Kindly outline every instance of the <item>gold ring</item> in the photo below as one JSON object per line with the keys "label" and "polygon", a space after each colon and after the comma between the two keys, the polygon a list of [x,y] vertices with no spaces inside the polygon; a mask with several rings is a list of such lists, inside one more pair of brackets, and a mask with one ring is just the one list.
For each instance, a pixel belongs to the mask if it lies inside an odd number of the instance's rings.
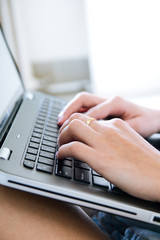
{"label": "gold ring", "polygon": [[89,118],[86,123],[87,125],[88,127],[92,121],[97,120],[94,118]]}

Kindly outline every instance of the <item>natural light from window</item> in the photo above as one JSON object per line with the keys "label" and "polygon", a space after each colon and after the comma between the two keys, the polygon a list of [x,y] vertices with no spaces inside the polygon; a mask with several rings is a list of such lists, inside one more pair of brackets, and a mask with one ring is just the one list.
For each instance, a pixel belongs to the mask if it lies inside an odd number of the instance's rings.
{"label": "natural light from window", "polygon": [[145,0],[137,0],[133,1],[123,0],[121,1],[117,0],[113,1],[99,0],[87,0],[86,10],[86,14],[88,22],[90,57],[91,72],[93,84],[93,89],[96,93],[107,96],[115,94],[122,95],[129,97],[137,97],[137,96],[157,94],[160,92],[160,13],[160,1],[156,0],[149,1]]}

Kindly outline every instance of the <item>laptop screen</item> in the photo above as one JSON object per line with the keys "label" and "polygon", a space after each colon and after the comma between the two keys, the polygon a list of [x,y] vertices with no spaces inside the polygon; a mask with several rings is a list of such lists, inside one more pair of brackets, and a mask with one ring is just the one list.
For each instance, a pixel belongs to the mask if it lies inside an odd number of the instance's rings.
{"label": "laptop screen", "polygon": [[5,41],[1,28],[0,29],[0,134],[2,130],[17,102],[20,98],[21,97],[24,90],[23,87],[18,71]]}

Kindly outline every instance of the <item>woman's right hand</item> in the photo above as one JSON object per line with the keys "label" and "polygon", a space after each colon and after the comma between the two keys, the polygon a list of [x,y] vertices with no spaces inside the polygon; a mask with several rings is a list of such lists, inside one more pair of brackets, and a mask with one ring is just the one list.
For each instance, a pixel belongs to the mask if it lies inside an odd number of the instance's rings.
{"label": "woman's right hand", "polygon": [[59,148],[56,157],[60,160],[68,157],[72,157],[86,163],[94,170],[114,185],[133,196],[147,200],[160,202],[160,187],[159,183],[160,179],[160,152],[157,150],[136,132],[123,120],[116,118],[108,120],[91,121],[88,126],[87,121],[91,118],[81,113],[75,113],[65,122],[60,130],[59,139],[58,138]]}
{"label": "woman's right hand", "polygon": [[73,100],[68,103],[60,114],[59,116],[58,123],[60,126],[74,113],[80,112],[80,113],[84,112],[84,114],[97,119],[97,120],[104,119],[111,117],[113,118],[116,117],[120,118],[125,121],[136,131],[144,137],[148,137],[152,134],[160,131],[160,111],[140,106],[122,98],[118,96],[106,99],[97,96],[86,92],[78,93]]}

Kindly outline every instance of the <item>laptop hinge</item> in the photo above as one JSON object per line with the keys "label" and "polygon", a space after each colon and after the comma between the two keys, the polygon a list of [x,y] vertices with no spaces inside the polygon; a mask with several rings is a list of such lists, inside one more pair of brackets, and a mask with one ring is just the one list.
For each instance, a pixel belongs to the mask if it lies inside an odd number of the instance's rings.
{"label": "laptop hinge", "polygon": [[3,160],[9,160],[10,156],[12,152],[9,148],[4,147],[0,149],[0,159]]}
{"label": "laptop hinge", "polygon": [[26,92],[24,98],[31,101],[33,100],[35,96],[34,95],[32,92]]}

